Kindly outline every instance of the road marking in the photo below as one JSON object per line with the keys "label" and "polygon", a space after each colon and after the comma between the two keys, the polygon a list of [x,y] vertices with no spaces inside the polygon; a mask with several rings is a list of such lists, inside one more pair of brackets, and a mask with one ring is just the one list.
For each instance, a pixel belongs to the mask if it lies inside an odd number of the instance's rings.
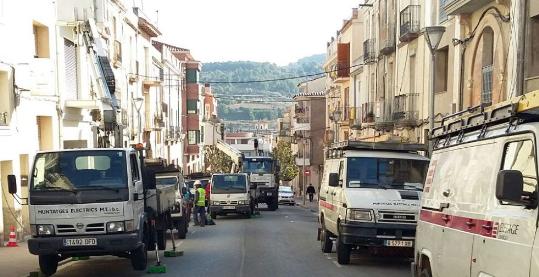
{"label": "road marking", "polygon": [[333,262],[338,268],[342,268],[342,266],[340,264],[339,265],[337,261],[333,261]]}
{"label": "road marking", "polygon": [[[242,239],[241,254],[241,259],[240,268],[239,277],[243,277],[244,273],[245,261],[246,251],[245,247],[246,241],[245,239]],[[245,224],[243,230],[243,235],[245,235]]]}
{"label": "road marking", "polygon": [[294,223],[294,221],[290,221],[290,223]]}

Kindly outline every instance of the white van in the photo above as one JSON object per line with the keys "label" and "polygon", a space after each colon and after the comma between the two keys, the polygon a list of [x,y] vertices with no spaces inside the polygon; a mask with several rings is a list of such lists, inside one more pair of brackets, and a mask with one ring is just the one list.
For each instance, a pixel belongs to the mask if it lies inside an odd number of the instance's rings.
{"label": "white van", "polygon": [[254,202],[251,196],[250,188],[247,174],[243,173],[239,173],[237,174],[214,174],[211,179],[210,200],[210,215],[214,220],[219,215],[226,215],[231,213],[242,214],[250,218],[253,213]]}
{"label": "white van", "polygon": [[333,146],[328,152],[326,159],[320,192],[319,211],[319,238],[321,242],[321,248],[324,253],[331,252],[333,243],[331,237],[336,238],[337,250],[337,259],[340,264],[349,264],[351,251],[357,249],[367,249],[375,252],[381,248],[389,247],[401,250],[403,254],[411,256],[413,251],[416,224],[420,202],[420,196],[427,170],[429,160],[417,153],[426,149],[424,145],[406,144],[355,142],[352,141]]}
{"label": "white van", "polygon": [[442,126],[433,132],[434,150],[425,184],[420,219],[418,223],[414,262],[411,267],[415,276],[457,276],[461,277],[468,276],[539,276],[539,255],[537,193],[537,136],[539,132],[539,92],[535,92],[492,107],[485,111],[479,109],[454,115],[444,119]]}

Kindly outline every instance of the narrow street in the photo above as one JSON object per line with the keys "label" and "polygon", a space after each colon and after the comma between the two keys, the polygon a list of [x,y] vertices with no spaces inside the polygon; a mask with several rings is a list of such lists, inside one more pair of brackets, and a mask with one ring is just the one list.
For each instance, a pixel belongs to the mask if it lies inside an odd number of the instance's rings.
{"label": "narrow street", "polygon": [[[389,258],[354,257],[351,265],[343,266],[337,264],[335,254],[325,255],[321,253],[319,244],[316,240],[316,214],[311,210],[299,207],[286,207],[279,208],[276,212],[262,211],[260,216],[249,219],[234,216],[218,217],[215,226],[191,227],[187,240],[181,241],[180,249],[184,251],[184,256],[175,258],[163,258],[167,268],[167,273],[161,276],[258,276],[385,276],[409,276],[409,265],[406,260]],[[112,257],[93,257],[86,261],[70,262],[59,268],[57,276],[142,276],[143,274],[132,270],[129,260]],[[156,260],[152,257],[149,262],[152,263]]]}

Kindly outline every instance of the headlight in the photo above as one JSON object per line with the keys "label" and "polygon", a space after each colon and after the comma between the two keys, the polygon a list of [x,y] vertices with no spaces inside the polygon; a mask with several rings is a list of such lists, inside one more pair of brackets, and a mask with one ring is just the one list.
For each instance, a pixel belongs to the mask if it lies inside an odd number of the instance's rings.
{"label": "headlight", "polygon": [[240,205],[248,205],[249,204],[249,200],[239,200],[238,203]]}
{"label": "headlight", "polygon": [[213,201],[212,200],[211,205],[219,205],[220,203],[220,201]]}
{"label": "headlight", "polygon": [[108,222],[107,225],[107,232],[110,233],[124,232],[126,230],[124,222],[120,221],[121,222]]}
{"label": "headlight", "polygon": [[373,220],[373,211],[371,210],[347,209],[347,220],[352,221],[372,222]]}
{"label": "headlight", "polygon": [[[39,224],[34,226],[35,227],[35,233],[31,235],[43,236],[47,236],[54,235],[54,226],[49,224],[43,225]],[[34,231],[34,228],[32,228],[33,229]]]}

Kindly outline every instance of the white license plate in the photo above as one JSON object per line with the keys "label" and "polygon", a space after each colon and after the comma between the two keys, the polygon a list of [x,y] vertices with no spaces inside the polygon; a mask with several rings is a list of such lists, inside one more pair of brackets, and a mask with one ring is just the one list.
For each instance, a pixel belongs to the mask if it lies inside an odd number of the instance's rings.
{"label": "white license plate", "polygon": [[273,193],[269,192],[268,191],[267,196],[272,196],[272,194]]}
{"label": "white license plate", "polygon": [[385,240],[384,243],[385,246],[392,247],[413,247],[413,241],[395,240]]}
{"label": "white license plate", "polygon": [[74,238],[72,239],[64,239],[63,243],[65,247],[66,246],[93,246],[97,245],[97,239],[95,238]]}
{"label": "white license plate", "polygon": [[235,206],[223,206],[223,209],[231,210],[235,209]]}

